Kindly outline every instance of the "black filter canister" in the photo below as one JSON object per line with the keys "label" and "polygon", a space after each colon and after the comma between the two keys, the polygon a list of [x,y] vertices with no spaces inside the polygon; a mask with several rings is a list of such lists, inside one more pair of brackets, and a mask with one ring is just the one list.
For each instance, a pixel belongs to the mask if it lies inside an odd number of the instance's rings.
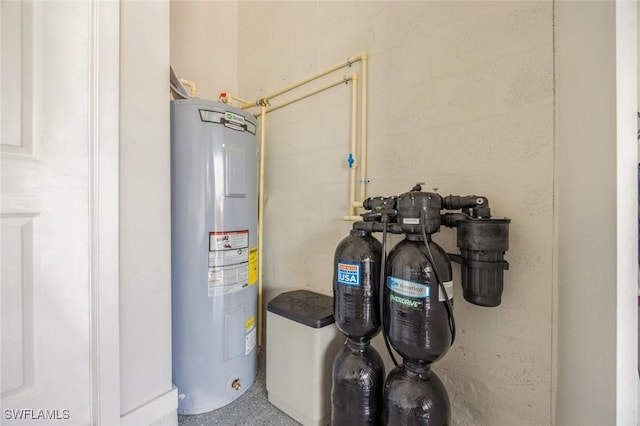
{"label": "black filter canister", "polygon": [[343,347],[334,360],[332,372],[332,426],[380,425],[383,406],[383,390],[385,375],[383,362],[377,351],[366,342],[365,343],[348,340],[347,344]]}
{"label": "black filter canister", "polygon": [[445,426],[450,424],[451,409],[448,394],[442,382],[430,368],[428,364],[419,365],[406,362],[391,371],[387,379],[384,389],[384,406],[382,420],[382,425],[395,426],[399,425],[408,426],[426,425],[431,426]]}
{"label": "black filter canister", "polygon": [[504,259],[504,255],[509,247],[509,219],[471,219],[460,223],[457,228],[457,244],[461,252],[461,279],[464,299],[469,302],[480,306],[493,307],[500,305],[503,291],[504,270],[508,269],[508,264]]}
{"label": "black filter canister", "polygon": [[[429,245],[439,277],[442,281],[442,288],[438,283],[434,271],[434,267],[429,260],[424,243],[419,236],[408,235],[406,239],[397,244],[389,254],[387,261],[387,281],[384,290],[384,325],[386,334],[393,348],[405,359],[418,360],[431,363],[436,361],[445,355],[451,345],[452,339],[449,317],[445,300],[453,298],[451,272],[451,266],[446,253],[442,248],[430,240]],[[442,291],[443,286],[446,290],[447,294]]]}

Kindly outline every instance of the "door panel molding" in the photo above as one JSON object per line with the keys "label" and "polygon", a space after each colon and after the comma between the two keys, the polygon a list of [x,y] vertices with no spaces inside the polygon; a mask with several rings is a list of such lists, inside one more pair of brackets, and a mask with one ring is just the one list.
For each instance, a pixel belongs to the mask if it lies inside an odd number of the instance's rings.
{"label": "door panel molding", "polygon": [[34,263],[34,223],[38,213],[32,214],[0,214],[2,246],[2,274],[3,288],[0,312],[2,316],[0,323],[1,329],[0,335],[1,339],[0,347],[2,351],[1,392],[0,396],[4,402],[10,405],[30,396],[37,392],[34,355],[36,347],[36,341],[34,335],[35,322],[34,315]]}
{"label": "door panel molding", "polygon": [[89,184],[90,209],[89,216],[90,271],[91,367],[92,393],[91,416],[93,424],[120,424],[119,311],[119,261],[118,242],[119,228],[118,167],[119,145],[119,20],[120,6],[118,1],[107,2],[92,0],[90,15],[91,40],[90,53],[91,62],[90,67],[89,153],[90,157]]}
{"label": "door panel molding", "polygon": [[36,132],[39,115],[37,108],[39,104],[41,71],[40,63],[41,6],[39,2],[24,1],[22,2],[2,2],[1,49],[0,64],[7,63],[19,64],[18,67],[1,66],[1,77],[0,92],[2,115],[0,149],[0,157],[9,158],[36,159],[37,145],[37,136]]}

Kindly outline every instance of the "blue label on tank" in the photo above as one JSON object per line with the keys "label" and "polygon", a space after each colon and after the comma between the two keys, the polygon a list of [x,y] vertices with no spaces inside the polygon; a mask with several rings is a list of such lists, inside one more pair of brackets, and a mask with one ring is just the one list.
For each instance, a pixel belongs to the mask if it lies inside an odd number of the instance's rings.
{"label": "blue label on tank", "polygon": [[417,298],[428,298],[430,295],[430,287],[426,285],[401,279],[395,277],[387,277],[387,285],[390,290],[395,293],[406,297]]}
{"label": "blue label on tank", "polygon": [[359,270],[360,266],[356,264],[338,263],[337,268],[337,277],[338,283],[346,285],[356,286],[360,287],[360,275]]}

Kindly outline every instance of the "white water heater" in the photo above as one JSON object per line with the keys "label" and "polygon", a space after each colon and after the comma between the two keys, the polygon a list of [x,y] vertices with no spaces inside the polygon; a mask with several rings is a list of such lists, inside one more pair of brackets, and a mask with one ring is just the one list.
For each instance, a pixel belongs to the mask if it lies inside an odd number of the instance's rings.
{"label": "white water heater", "polygon": [[256,120],[252,115],[224,104],[196,99],[171,101],[172,257],[172,333],[173,379],[179,394],[178,414],[199,414],[224,406],[243,394],[253,382],[256,374],[257,258],[257,158]]}

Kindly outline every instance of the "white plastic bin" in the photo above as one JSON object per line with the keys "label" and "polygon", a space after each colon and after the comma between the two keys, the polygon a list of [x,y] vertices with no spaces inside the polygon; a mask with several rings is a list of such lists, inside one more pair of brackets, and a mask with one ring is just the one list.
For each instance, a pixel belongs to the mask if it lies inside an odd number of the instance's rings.
{"label": "white plastic bin", "polygon": [[306,290],[298,290],[280,294],[268,303],[267,309],[266,385],[269,402],[305,426],[323,426],[331,423],[331,400],[332,364],[344,338],[335,325],[333,314],[333,298]]}

